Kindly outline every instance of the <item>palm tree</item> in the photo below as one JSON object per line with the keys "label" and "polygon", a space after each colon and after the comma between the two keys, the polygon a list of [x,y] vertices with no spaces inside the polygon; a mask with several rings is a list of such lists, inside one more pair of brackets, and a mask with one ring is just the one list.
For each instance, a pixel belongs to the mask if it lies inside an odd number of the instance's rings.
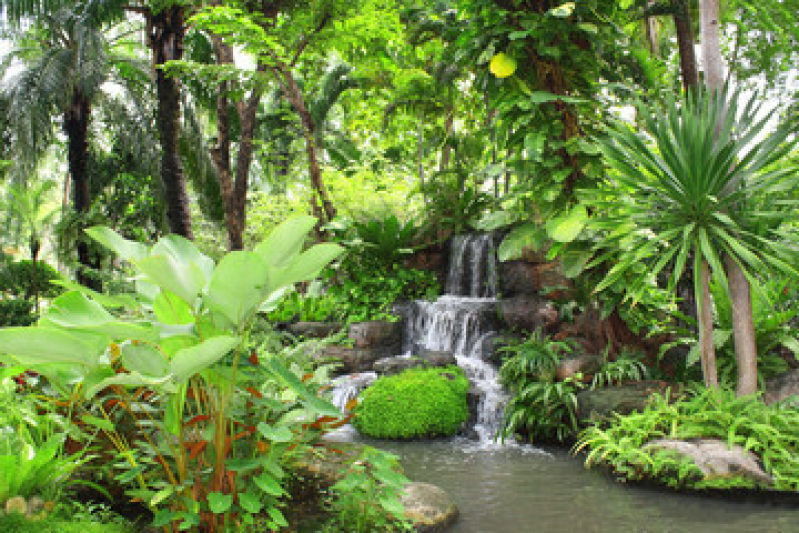
{"label": "palm tree", "polygon": [[789,152],[796,140],[789,142],[790,128],[780,127],[763,141],[751,142],[763,132],[769,117],[759,118],[760,109],[753,98],[744,102],[737,93],[698,91],[696,97],[690,97],[679,104],[671,100],[665,112],[639,105],[640,118],[654,144],[648,144],[625,124],[610,130],[611,140],[602,146],[610,164],[618,173],[609,183],[614,193],[605,209],[618,214],[608,218],[605,225],[611,232],[606,242],[622,251],[622,257],[595,290],[601,290],[613,283],[634,265],[644,262],[648,267],[637,288],[653,280],[667,265],[671,265],[670,290],[674,288],[692,256],[694,286],[698,310],[700,349],[705,383],[712,387],[718,385],[712,335],[713,327],[709,280],[712,274],[726,287],[729,275],[731,299],[735,297],[732,264],[746,282],[771,270],[796,276],[795,251],[785,240],[797,238],[782,226],[786,216],[799,202],[795,195],[799,182],[799,175],[788,165],[772,166]]}
{"label": "palm tree", "polygon": [[[70,8],[62,8],[52,13],[41,14],[33,31],[18,35],[18,45],[8,56],[8,61],[16,61],[17,72],[5,80],[1,93],[8,106],[8,121],[14,134],[13,150],[21,162],[34,162],[54,138],[54,125],[57,118],[66,137],[69,175],[68,184],[72,199],[72,208],[79,217],[89,213],[92,202],[89,168],[92,115],[114,65],[124,62],[136,66],[133,60],[112,55],[106,34],[107,28],[101,27],[94,5],[90,2]],[[99,287],[99,281],[91,279],[88,273],[99,266],[99,260],[91,253],[88,242],[81,236],[76,245],[79,266],[77,276],[80,282]],[[34,168],[32,163],[26,168]]]}

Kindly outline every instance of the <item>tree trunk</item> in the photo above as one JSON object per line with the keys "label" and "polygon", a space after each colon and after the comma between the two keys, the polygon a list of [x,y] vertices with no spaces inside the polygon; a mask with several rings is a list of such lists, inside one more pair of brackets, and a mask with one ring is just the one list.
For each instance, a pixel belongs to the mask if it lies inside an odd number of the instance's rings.
{"label": "tree trunk", "polygon": [[675,12],[673,16],[678,44],[681,75],[686,94],[696,88],[699,84],[697,62],[694,45],[694,37],[693,28],[690,11],[688,7],[687,0],[675,0],[674,5]]}
{"label": "tree trunk", "polygon": [[[71,103],[64,115],[64,132],[67,137],[68,149],[68,162],[72,192],[72,204],[75,211],[80,215],[84,215],[89,212],[91,205],[91,197],[87,172],[88,154],[88,132],[91,110],[89,101],[76,89],[73,93]],[[78,268],[76,274],[78,282],[95,290],[102,291],[102,285],[98,278],[90,273],[99,266],[97,259],[93,258],[86,238],[82,232],[77,241]],[[79,224],[80,229],[83,229],[84,222],[82,219]]]}
{"label": "tree trunk", "polygon": [[739,396],[755,394],[758,388],[757,377],[757,357],[756,336],[752,313],[750,285],[739,263],[729,256],[725,256],[725,262],[729,283],[729,288],[732,311],[732,318],[737,367],[737,392]]}
{"label": "tree trunk", "polygon": [[417,166],[419,185],[422,192],[422,196],[425,203],[427,202],[427,193],[425,185],[424,164],[423,159],[424,127],[423,116],[421,112],[417,124]]}
{"label": "tree trunk", "polygon": [[275,67],[270,67],[273,73],[282,87],[287,98],[298,114],[302,123],[312,191],[312,208],[321,223],[330,222],[336,217],[336,211],[325,188],[317,158],[317,151],[315,141],[315,135],[316,125],[310,112],[305,104],[303,95],[291,72],[287,66],[281,65]]}
{"label": "tree trunk", "polygon": [[454,123],[454,106],[448,110],[445,122],[445,144],[442,150],[441,158],[439,167],[439,171],[444,171],[448,167],[450,160],[452,151],[452,147],[448,141],[452,132]]}
{"label": "tree trunk", "polygon": [[702,302],[698,317],[699,339],[702,369],[705,385],[709,388],[718,388],[718,379],[716,361],[715,347],[713,341],[713,326],[712,303],[709,285],[709,280],[710,276],[708,262],[702,258],[700,277],[700,293],[697,300]]}
{"label": "tree trunk", "polygon": [[183,54],[183,39],[185,31],[184,7],[177,5],[163,8],[160,12],[148,14],[149,45],[152,49],[155,69],[158,106],[157,119],[162,155],[161,162],[161,176],[166,197],[167,214],[170,230],[189,239],[193,238],[188,197],[184,175],[179,153],[180,115],[181,114],[179,81],[166,75],[161,67],[167,61],[181,59]]}
{"label": "tree trunk", "polygon": [[719,0],[700,0],[700,15],[701,41],[706,87],[711,91],[719,90],[723,83],[723,63],[720,46],[719,11]]}
{"label": "tree trunk", "polygon": [[[249,180],[249,175],[253,154],[253,140],[258,106],[262,92],[261,88],[254,88],[246,104],[239,102],[236,106],[241,126],[241,135],[236,159],[235,180],[231,163],[231,142],[229,126],[230,120],[229,82],[224,82],[220,85],[217,100],[217,145],[211,149],[211,155],[217,168],[217,174],[224,203],[226,228],[228,235],[228,246],[230,250],[243,250],[243,234],[246,227],[246,204]],[[224,43],[217,36],[212,36],[217,64],[234,64],[232,48]],[[258,70],[263,72],[263,66],[259,63]]]}

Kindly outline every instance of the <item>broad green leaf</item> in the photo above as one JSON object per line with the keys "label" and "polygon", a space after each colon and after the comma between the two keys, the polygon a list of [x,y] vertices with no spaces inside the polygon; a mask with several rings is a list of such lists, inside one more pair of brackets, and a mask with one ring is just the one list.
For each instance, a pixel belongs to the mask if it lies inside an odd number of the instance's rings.
{"label": "broad green leaf", "polygon": [[174,391],[174,387],[171,381],[173,377],[168,375],[162,378],[156,378],[143,375],[137,372],[115,374],[86,388],[86,397],[89,399],[93,398],[96,394],[108,387],[114,385],[118,385],[130,388],[145,386],[151,387],[157,389],[161,388],[168,392]]}
{"label": "broad green leaf", "polygon": [[531,104],[538,104],[559,101],[566,103],[581,103],[585,101],[579,98],[556,94],[544,91],[534,91],[529,94],[527,102]]}
{"label": "broad green leaf", "polygon": [[581,251],[569,251],[565,252],[560,255],[562,273],[568,278],[575,278],[582,273],[586,265],[593,258],[593,252],[589,251]]}
{"label": "broad green leaf", "polygon": [[60,363],[91,366],[97,364],[100,356],[104,353],[107,343],[106,338],[100,335],[76,331],[72,331],[43,327],[32,327],[28,328],[0,328],[0,351],[9,355],[18,363],[29,368],[35,369],[35,364]]}
{"label": "broad green leaf", "polygon": [[153,305],[153,311],[157,320],[163,324],[177,325],[194,323],[194,318],[191,308],[185,301],[168,291],[161,291],[155,298]]}
{"label": "broad green leaf", "polygon": [[177,382],[182,382],[215,363],[236,347],[240,343],[240,338],[222,335],[217,337],[213,337],[197,345],[177,351],[170,362],[169,369]]}
{"label": "broad green leaf", "polygon": [[581,205],[577,205],[570,211],[562,215],[551,220],[546,223],[546,230],[549,236],[554,240],[560,242],[572,242],[580,233],[588,222],[588,215],[585,207]]}
{"label": "broad green leaf", "polygon": [[169,363],[165,355],[159,350],[151,345],[145,344],[140,344],[126,343],[121,346],[121,361],[125,369],[129,371],[137,372],[143,375],[159,378],[166,376],[169,367]]}
{"label": "broad green leaf", "polygon": [[212,492],[207,495],[210,511],[216,514],[221,514],[226,512],[230,509],[233,502],[233,496],[230,494],[225,494],[217,492]]}
{"label": "broad green leaf", "polygon": [[180,263],[170,256],[166,255],[155,255],[135,262],[136,267],[147,276],[147,280],[162,288],[170,291],[182,299],[191,306],[200,292],[204,289],[206,281],[203,271],[194,263]]}
{"label": "broad green leaf", "polygon": [[87,234],[99,243],[115,252],[121,258],[128,261],[133,261],[144,258],[148,255],[148,247],[138,242],[126,239],[108,227],[102,226],[95,226],[84,230]]}
{"label": "broad green leaf", "polygon": [[210,279],[214,268],[214,261],[199,251],[193,242],[177,234],[170,234],[160,239],[153,247],[150,256],[161,255],[165,255],[171,257],[174,261],[183,266],[194,265],[200,270],[206,282]]}
{"label": "broad green leaf", "polygon": [[259,497],[249,492],[244,493],[239,493],[239,503],[244,510],[251,514],[256,514],[260,512],[263,506],[262,502],[261,502]]}
{"label": "broad green leaf", "polygon": [[297,256],[302,249],[308,234],[318,221],[313,216],[299,215],[286,220],[274,229],[261,243],[256,246],[254,251],[271,267],[284,267]]}
{"label": "broad green leaf", "polygon": [[547,238],[546,231],[539,225],[531,222],[524,224],[513,229],[503,240],[498,249],[498,257],[500,261],[506,261],[520,258],[526,250],[538,251],[546,242]]}
{"label": "broad green leaf", "polygon": [[527,157],[530,161],[539,162],[541,161],[546,143],[546,134],[542,132],[534,132],[526,135],[524,141],[524,147],[527,153]]}
{"label": "broad green leaf", "polygon": [[291,442],[294,436],[293,432],[286,426],[274,427],[264,422],[262,422],[257,425],[257,429],[260,434],[267,439],[274,442]]}
{"label": "broad green leaf", "polygon": [[316,245],[300,254],[297,258],[284,268],[273,270],[270,282],[270,290],[275,291],[285,286],[304,281],[308,281],[319,275],[322,269],[339,256],[345,249],[339,245],[330,243],[325,243]]}
{"label": "broad green leaf", "polygon": [[52,280],[51,283],[55,285],[61,286],[71,291],[77,291],[89,297],[94,301],[107,308],[117,308],[122,307],[135,308],[137,305],[135,298],[128,294],[114,295],[109,295],[97,292],[78,283],[66,280]]}
{"label": "broad green leaf", "polygon": [[280,496],[285,493],[280,484],[270,475],[266,473],[253,477],[253,480],[262,491],[273,496]]}
{"label": "broad green leaf", "polygon": [[64,294],[56,298],[52,303],[45,317],[50,321],[62,327],[69,328],[78,328],[102,324],[117,320],[100,305],[79,292],[73,291]]}
{"label": "broad green leaf", "polygon": [[275,507],[271,507],[267,509],[267,512],[275,524],[279,527],[286,527],[289,525],[285,518],[279,509]]}
{"label": "broad green leaf", "polygon": [[238,327],[254,313],[266,295],[268,285],[268,267],[261,257],[253,252],[235,251],[227,254],[218,264],[209,285],[206,295],[206,299],[212,308],[219,311]]}

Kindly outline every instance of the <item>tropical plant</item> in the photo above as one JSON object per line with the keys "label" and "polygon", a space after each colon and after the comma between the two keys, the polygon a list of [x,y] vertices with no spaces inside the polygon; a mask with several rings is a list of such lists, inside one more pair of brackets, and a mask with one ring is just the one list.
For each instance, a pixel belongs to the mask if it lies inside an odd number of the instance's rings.
{"label": "tropical plant", "polygon": [[616,416],[607,427],[591,426],[584,430],[574,448],[574,453],[586,451],[586,465],[601,464],[609,467],[624,480],[654,479],[674,487],[707,488],[753,488],[755,484],[754,480],[738,476],[706,476],[690,459],[677,457],[667,450],[645,446],[650,441],[663,438],[684,439],[712,438],[749,449],[760,458],[765,469],[774,479],[774,489],[795,491],[799,485],[799,470],[793,458],[796,452],[799,415],[792,407],[779,405],[766,405],[756,396],[735,397],[731,389],[695,390],[687,397],[672,404],[668,395],[654,395],[643,411]]}
{"label": "tropical plant", "polygon": [[614,361],[608,361],[608,351],[605,352],[605,361],[600,370],[595,373],[590,387],[594,389],[609,386],[617,386],[626,381],[639,381],[648,377],[648,370],[645,364],[641,360],[642,354],[628,349],[624,349],[616,357]]}
{"label": "tropical plant", "polygon": [[537,329],[528,337],[520,342],[503,346],[498,351],[506,355],[500,369],[500,378],[503,384],[513,390],[517,390],[530,381],[537,380],[552,380],[555,375],[556,366],[564,356],[570,354],[573,350],[573,346],[567,340],[559,341],[553,340],[546,336],[541,329]]}
{"label": "tropical plant", "polygon": [[558,382],[552,381],[531,381],[513,391],[513,395],[505,408],[498,437],[503,441],[515,435],[524,435],[529,441],[555,439],[562,442],[576,434],[579,428],[577,416],[577,392],[585,387],[580,380],[581,375]]}
{"label": "tropical plant", "polygon": [[[135,486],[128,493],[143,500],[156,514],[155,524],[216,531],[254,523],[254,516],[262,513],[271,529],[286,524],[278,507],[284,458],[303,449],[304,442],[339,415],[336,408],[321,399],[275,357],[246,353],[248,335],[258,310],[270,310],[292,284],[311,279],[343,250],[336,244],[321,244],[302,252],[304,241],[317,220],[304,216],[287,220],[268,235],[252,252],[232,252],[216,264],[182,236],[170,235],[149,246],[125,239],[106,227],[90,228],[89,235],[118,253],[137,270],[136,295],[106,296],[72,283],[73,290],[57,298],[35,328],[7,328],[0,331],[3,360],[44,374],[70,405],[86,432],[99,432],[117,449],[122,470],[117,480]],[[276,382],[289,391],[286,404],[264,394],[263,386],[274,387]],[[123,309],[122,318],[109,312],[106,307]]]}
{"label": "tropical plant", "polygon": [[[604,246],[609,251],[593,261],[600,262],[618,256],[618,260],[595,290],[600,291],[612,284],[634,265],[645,264],[649,266],[630,288],[630,297],[635,299],[647,284],[654,283],[661,271],[670,264],[669,290],[673,291],[691,260],[695,294],[698,305],[699,343],[701,347],[703,376],[708,387],[717,384],[715,356],[712,341],[712,306],[710,294],[711,273],[726,288],[732,260],[750,280],[755,272],[773,270],[797,275],[789,259],[794,252],[785,239],[792,238],[790,228],[783,226],[786,214],[798,200],[789,195],[799,187],[799,175],[782,165],[772,165],[788,153],[791,143],[786,143],[791,130],[783,125],[762,141],[754,142],[770,119],[761,115],[756,95],[745,100],[737,92],[700,92],[679,103],[669,99],[664,110],[639,104],[639,118],[653,144],[624,124],[609,129],[610,140],[603,144],[603,150],[616,173],[609,176],[606,184],[614,192],[608,204],[600,206],[612,214],[595,225],[608,231]],[[739,364],[739,386],[751,378],[750,362]]]}
{"label": "tropical plant", "polygon": [[411,369],[394,376],[383,376],[360,395],[359,402],[354,409],[353,426],[363,434],[378,438],[401,439],[424,438],[454,435],[468,418],[467,394],[469,383],[460,368]]}
{"label": "tropical plant", "polygon": [[399,497],[408,480],[402,473],[397,456],[366,445],[359,456],[347,466],[341,479],[330,488],[334,498],[328,507],[334,516],[334,524],[326,528],[325,532],[360,533],[410,531],[414,528],[404,519],[404,510]]}

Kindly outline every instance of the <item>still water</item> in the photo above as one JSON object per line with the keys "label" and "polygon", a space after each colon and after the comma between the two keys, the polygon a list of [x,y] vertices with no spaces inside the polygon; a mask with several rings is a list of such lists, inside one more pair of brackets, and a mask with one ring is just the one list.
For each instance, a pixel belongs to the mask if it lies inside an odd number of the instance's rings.
{"label": "still water", "polygon": [[799,533],[799,507],[674,494],[616,483],[600,473],[585,470],[580,460],[570,456],[564,451],[544,451],[529,447],[516,447],[488,449],[458,439],[449,441],[419,442],[366,442],[399,455],[407,476],[413,480],[433,483],[445,489],[455,501],[461,513],[459,520],[447,533],[695,533]]}

